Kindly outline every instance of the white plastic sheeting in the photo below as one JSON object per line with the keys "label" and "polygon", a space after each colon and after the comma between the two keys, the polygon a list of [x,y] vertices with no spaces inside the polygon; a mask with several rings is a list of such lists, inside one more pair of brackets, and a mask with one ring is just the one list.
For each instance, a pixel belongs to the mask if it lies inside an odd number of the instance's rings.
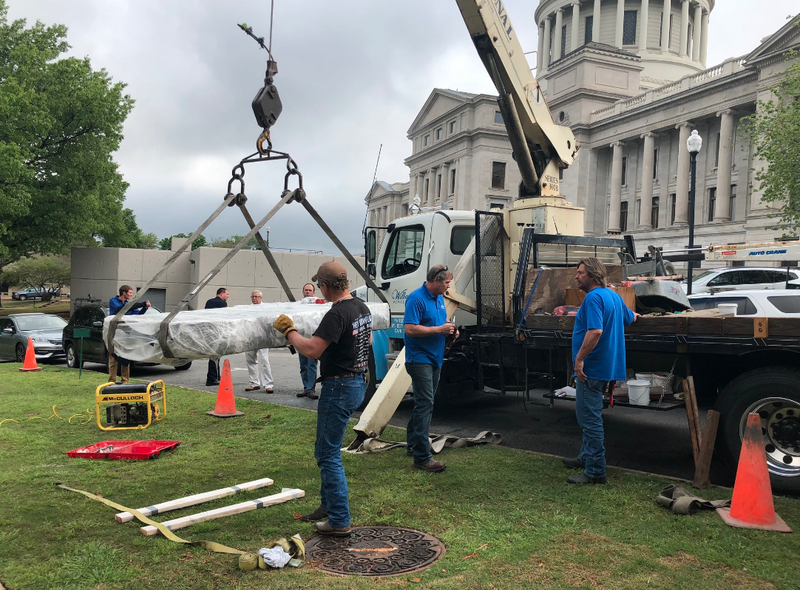
{"label": "white plastic sheeting", "polygon": [[[171,321],[167,330],[167,345],[173,354],[167,358],[158,341],[158,333],[161,323],[169,314],[126,315],[119,322],[114,338],[114,350],[117,355],[132,361],[179,365],[186,359],[214,358],[258,349],[284,347],[287,343],[285,337],[271,326],[281,313],[291,317],[301,336],[311,337],[325,314],[333,304],[275,303],[266,303],[261,305],[244,305],[218,309],[191,310],[179,312]],[[372,330],[383,330],[390,328],[390,307],[385,303],[366,303],[372,314]],[[104,321],[103,336],[106,341],[111,319],[111,315]]]}

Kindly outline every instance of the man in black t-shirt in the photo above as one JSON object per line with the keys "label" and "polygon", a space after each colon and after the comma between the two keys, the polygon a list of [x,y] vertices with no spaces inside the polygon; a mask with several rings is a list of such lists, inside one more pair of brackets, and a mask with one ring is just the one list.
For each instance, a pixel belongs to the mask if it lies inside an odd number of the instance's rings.
{"label": "man in black t-shirt", "polygon": [[299,334],[288,316],[282,314],[272,325],[282,333],[300,354],[312,359],[320,359],[321,393],[318,405],[317,436],[315,446],[315,455],[321,474],[321,504],[314,512],[300,517],[307,522],[316,522],[315,527],[318,533],[337,536],[349,536],[351,531],[347,481],[341,459],[341,448],[345,429],[352,412],[362,404],[366,387],[365,374],[367,370],[372,334],[372,318],[369,308],[360,300],[350,296],[346,269],[339,263],[333,261],[322,264],[313,278],[327,302],[332,302],[332,307],[323,318],[313,336],[309,340]]}
{"label": "man in black t-shirt", "polygon": [[[222,287],[217,289],[215,297],[208,300],[205,305],[205,309],[227,308],[227,301],[229,297],[229,293],[227,288]],[[206,386],[214,386],[219,385],[220,379],[219,358],[208,358],[208,368],[206,382]]]}

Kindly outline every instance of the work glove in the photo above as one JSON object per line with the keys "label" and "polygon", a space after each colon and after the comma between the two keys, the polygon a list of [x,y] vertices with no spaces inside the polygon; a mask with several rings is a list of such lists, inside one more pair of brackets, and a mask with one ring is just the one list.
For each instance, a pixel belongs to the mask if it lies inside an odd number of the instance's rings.
{"label": "work glove", "polygon": [[284,335],[288,340],[288,334],[293,331],[297,331],[293,323],[292,319],[284,314],[281,314],[275,321],[273,324],[273,327]]}

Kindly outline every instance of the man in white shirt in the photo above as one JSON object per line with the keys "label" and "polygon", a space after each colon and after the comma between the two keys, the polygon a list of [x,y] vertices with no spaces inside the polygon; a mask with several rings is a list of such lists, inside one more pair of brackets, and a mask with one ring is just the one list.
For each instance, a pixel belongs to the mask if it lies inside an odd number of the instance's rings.
{"label": "man in white shirt", "polygon": [[[258,390],[263,386],[268,394],[274,393],[273,387],[274,383],[268,356],[268,348],[251,351],[246,351],[246,360],[250,385],[244,390],[248,392]],[[262,293],[256,290],[251,293],[251,303],[255,305],[262,305]]]}

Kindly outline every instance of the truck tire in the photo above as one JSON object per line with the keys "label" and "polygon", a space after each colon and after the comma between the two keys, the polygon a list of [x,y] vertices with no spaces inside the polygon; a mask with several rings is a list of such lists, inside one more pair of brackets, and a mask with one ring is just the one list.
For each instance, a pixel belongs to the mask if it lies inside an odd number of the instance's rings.
{"label": "truck tire", "polygon": [[74,369],[80,369],[81,367],[80,358],[77,351],[72,343],[68,343],[66,347],[66,362],[68,367]]}
{"label": "truck tire", "polygon": [[800,492],[800,387],[800,370],[783,367],[766,367],[744,373],[729,383],[722,392],[716,405],[721,414],[721,432],[726,458],[735,471],[738,464],[742,438],[748,414],[757,412],[761,417],[768,468],[773,489],[795,493]]}

